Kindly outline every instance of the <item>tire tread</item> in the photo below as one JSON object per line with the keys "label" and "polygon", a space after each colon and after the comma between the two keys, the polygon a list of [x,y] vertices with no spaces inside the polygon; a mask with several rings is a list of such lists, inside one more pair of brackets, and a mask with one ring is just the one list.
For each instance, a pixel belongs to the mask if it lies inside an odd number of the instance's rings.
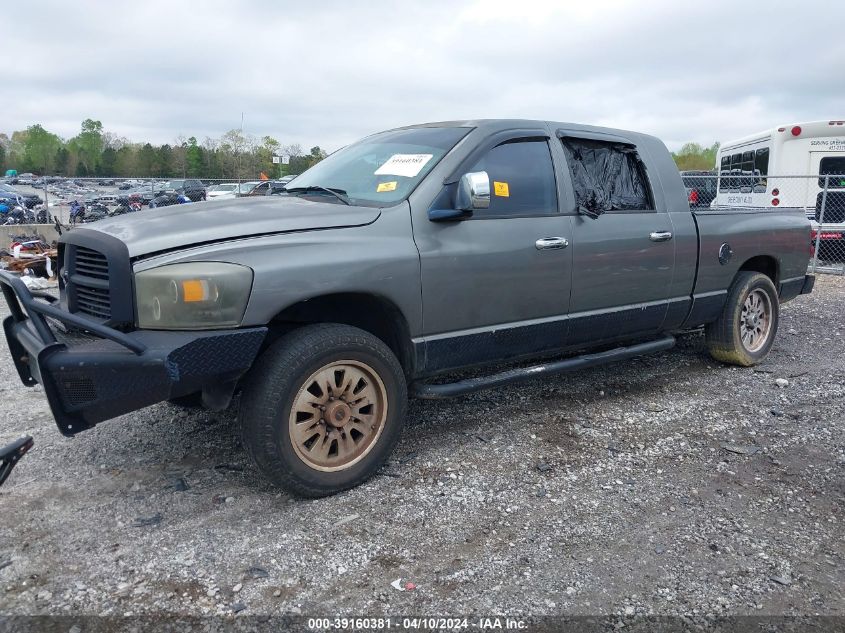
{"label": "tire tread", "polygon": [[[240,416],[242,443],[251,459],[262,472],[277,485],[298,496],[315,498],[329,495],[359,485],[371,477],[382,465],[384,458],[362,470],[358,476],[339,487],[329,487],[307,482],[287,468],[277,445],[278,426],[276,422],[280,410],[300,378],[299,371],[320,355],[337,349],[362,348],[374,355],[388,367],[397,381],[400,394],[397,402],[389,402],[387,426],[378,442],[388,442],[381,450],[384,457],[390,454],[401,436],[407,405],[407,389],[403,371],[396,357],[383,341],[360,329],[340,324],[316,324],[304,326],[286,334],[270,346],[259,358],[248,375],[241,399]],[[286,419],[283,432],[287,432]],[[392,416],[397,416],[391,425]]]}

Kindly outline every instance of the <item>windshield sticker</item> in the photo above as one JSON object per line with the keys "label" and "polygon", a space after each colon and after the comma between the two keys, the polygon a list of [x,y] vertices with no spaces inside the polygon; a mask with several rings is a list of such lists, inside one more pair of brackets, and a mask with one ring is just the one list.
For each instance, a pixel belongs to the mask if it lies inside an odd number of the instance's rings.
{"label": "windshield sticker", "polygon": [[386,182],[378,183],[376,192],[386,192],[395,191],[397,187],[397,181]]}
{"label": "windshield sticker", "polygon": [[413,177],[417,176],[425,165],[433,158],[433,154],[394,154],[373,173],[376,175],[392,175],[408,177]]}
{"label": "windshield sticker", "polygon": [[509,197],[509,186],[507,182],[500,182],[494,181],[494,192],[495,196],[504,197]]}

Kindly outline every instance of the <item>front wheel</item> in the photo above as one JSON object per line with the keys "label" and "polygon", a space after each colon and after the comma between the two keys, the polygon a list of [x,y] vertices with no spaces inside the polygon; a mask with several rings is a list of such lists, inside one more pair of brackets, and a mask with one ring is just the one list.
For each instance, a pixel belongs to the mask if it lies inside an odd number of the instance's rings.
{"label": "front wheel", "polygon": [[258,468],[276,484],[299,496],[322,497],[359,485],[379,470],[399,440],[406,416],[407,390],[403,371],[394,354],[381,340],[358,328],[336,324],[308,325],[285,335],[264,352],[247,378],[241,402],[240,418],[243,443]]}
{"label": "front wheel", "polygon": [[761,362],[768,354],[774,341],[779,321],[779,299],[775,286],[769,277],[760,273],[745,271],[738,274],[729,290],[726,303],[719,318],[705,327],[705,340],[712,358],[726,363],[743,366],[752,366]]}

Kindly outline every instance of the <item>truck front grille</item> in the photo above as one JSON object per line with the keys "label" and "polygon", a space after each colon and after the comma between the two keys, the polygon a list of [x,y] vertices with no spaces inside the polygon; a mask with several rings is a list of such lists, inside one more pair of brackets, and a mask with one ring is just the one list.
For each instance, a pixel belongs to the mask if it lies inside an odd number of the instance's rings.
{"label": "truck front grille", "polygon": [[89,248],[79,246],[76,248],[75,271],[79,274],[97,279],[108,280],[108,265],[106,257],[102,254]]}
{"label": "truck front grille", "polygon": [[109,270],[107,258],[102,253],[85,247],[77,246],[72,270],[74,271],[73,283],[76,300],[75,305],[76,311],[84,313],[99,319],[108,320],[111,316],[111,300],[109,288]]}

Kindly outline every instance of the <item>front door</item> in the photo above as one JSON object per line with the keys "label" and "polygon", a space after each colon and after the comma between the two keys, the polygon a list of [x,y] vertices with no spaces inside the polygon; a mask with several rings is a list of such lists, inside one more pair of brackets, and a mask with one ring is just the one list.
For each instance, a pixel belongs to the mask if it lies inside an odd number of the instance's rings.
{"label": "front door", "polygon": [[425,369],[429,373],[455,367],[533,355],[564,347],[566,342],[571,270],[571,216],[559,214],[556,181],[547,139],[531,137],[509,140],[492,148],[471,168],[471,172],[485,171],[490,179],[491,201],[489,209],[475,211],[471,217],[457,222],[428,223],[424,230],[414,230],[421,257]]}

